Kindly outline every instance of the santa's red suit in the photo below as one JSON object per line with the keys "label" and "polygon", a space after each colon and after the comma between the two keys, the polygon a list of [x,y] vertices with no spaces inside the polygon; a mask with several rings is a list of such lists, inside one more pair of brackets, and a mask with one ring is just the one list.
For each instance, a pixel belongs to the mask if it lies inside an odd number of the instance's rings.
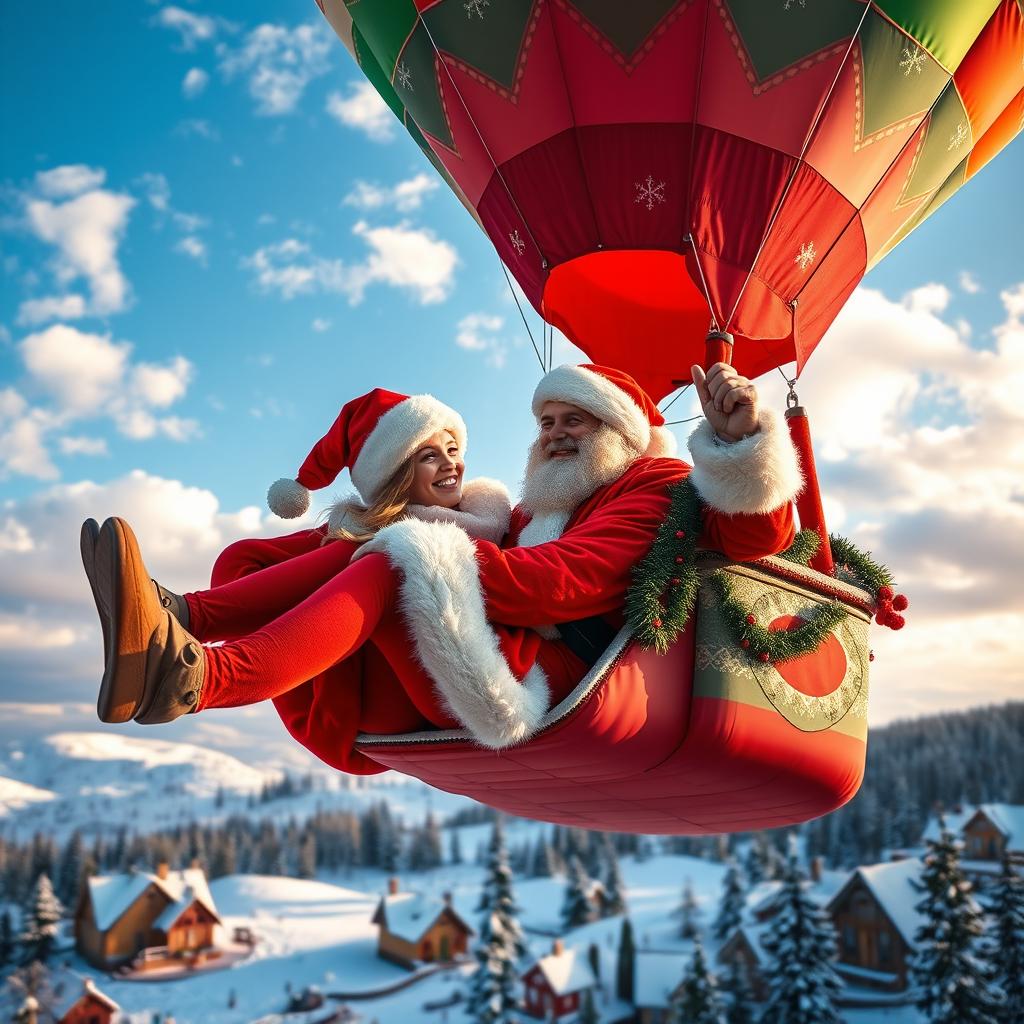
{"label": "santa's red suit", "polygon": [[[547,710],[571,691],[601,651],[588,658],[586,648],[596,623],[617,629],[634,567],[646,554],[669,506],[668,487],[690,474],[706,505],[700,544],[742,561],[783,550],[793,539],[792,499],[800,485],[799,468],[784,428],[774,415],[763,415],[760,432],[737,443],[720,446],[705,423],[690,440],[696,469],[670,457],[640,457],[569,513],[531,515],[517,508],[504,545],[472,538],[455,524],[405,520],[378,533],[359,553],[380,552],[388,557],[362,557],[338,575],[351,555],[313,531],[282,540],[240,542],[220,560],[214,582],[280,556],[280,564],[233,584],[259,583],[260,595],[248,595],[234,627],[252,628],[261,616],[266,625],[236,643],[209,650],[208,678],[199,707],[232,706],[271,696],[290,733],[320,758],[344,771],[365,773],[382,770],[353,747],[358,732],[399,733],[429,726],[466,728],[480,743],[498,749],[524,740],[536,730]],[[665,435],[658,412],[630,378],[599,367],[562,367],[548,375],[538,389],[535,411],[548,399],[579,405],[623,432],[640,451]],[[202,598],[193,603],[207,640],[233,618],[229,607],[218,610],[220,622],[207,628]],[[552,631],[560,624],[589,624],[570,645]]]}

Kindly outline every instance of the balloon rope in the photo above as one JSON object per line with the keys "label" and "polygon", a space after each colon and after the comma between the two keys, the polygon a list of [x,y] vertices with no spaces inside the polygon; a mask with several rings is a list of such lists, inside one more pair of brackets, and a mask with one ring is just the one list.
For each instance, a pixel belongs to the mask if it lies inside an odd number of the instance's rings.
{"label": "balloon rope", "polygon": [[781,196],[774,209],[767,228],[751,263],[750,268],[723,329],[728,331],[762,251],[770,236],[776,220],[783,207],[789,191],[802,164],[807,151],[826,108],[855,45],[868,13],[873,6],[873,2],[868,2],[848,46],[834,78],[827,92],[819,105],[815,116],[807,133],[799,154],[794,164]]}
{"label": "balloon rope", "polygon": [[524,313],[504,263],[499,257],[499,262],[508,285],[527,331],[530,341],[543,373],[545,369],[544,361],[535,341]]}
{"label": "balloon rope", "polygon": [[701,282],[702,289],[710,312],[712,324],[712,330],[719,331],[719,322],[713,306],[701,261],[700,252],[692,234],[685,236],[691,245]]}
{"label": "balloon rope", "polygon": [[691,383],[687,383],[680,388],[675,395],[660,412],[664,415],[668,410],[686,391],[691,385]]}
{"label": "balloon rope", "polygon": [[[808,286],[813,278],[825,263],[828,257],[849,228],[860,215],[870,200],[885,181],[893,168],[903,156],[910,144],[917,139],[919,127],[929,119],[939,102],[951,85],[956,88],[953,76],[949,75],[946,85],[938,93],[914,131],[909,134],[906,140],[860,205],[856,208],[845,226],[838,234],[820,259],[815,262],[814,268],[807,277],[793,301],[798,301],[799,297]],[[908,223],[904,221],[886,241],[885,245]]]}
{"label": "balloon rope", "polygon": [[543,268],[547,270],[548,262],[531,228],[518,204],[482,135],[476,122],[461,92],[458,87],[446,62],[442,56],[426,21],[421,12],[419,19],[425,30],[438,61],[444,69],[452,87],[458,97],[469,120],[488,158],[491,162],[496,175],[501,182],[505,190],[541,260]]}

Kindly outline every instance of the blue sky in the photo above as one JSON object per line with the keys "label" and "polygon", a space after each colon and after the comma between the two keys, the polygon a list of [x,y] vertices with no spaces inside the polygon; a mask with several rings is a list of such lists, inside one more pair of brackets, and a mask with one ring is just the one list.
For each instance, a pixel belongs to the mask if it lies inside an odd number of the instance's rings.
{"label": "blue sky", "polygon": [[[224,16],[209,5],[63,3],[9,6],[0,45],[0,262],[0,578],[0,697],[16,720],[28,680],[41,725],[62,701],[92,702],[98,642],[76,560],[76,515],[135,510],[156,565],[179,587],[199,585],[219,547],[245,532],[282,530],[256,512],[272,479],[291,474],[346,400],[375,386],[434,393],[461,409],[470,427],[469,469],[516,483],[531,430],[528,399],[539,372],[492,248],[407,136],[361,93],[358,70],[310,0],[231,5]],[[1011,553],[1020,546],[1024,434],[1019,406],[1024,380],[1024,198],[1024,147],[1019,140],[871,273],[809,367],[803,399],[820,421],[818,439],[830,504],[843,531],[866,537],[923,596],[917,639],[884,637],[889,694],[873,707],[876,720],[1022,692],[1017,659],[998,654],[1000,637],[1024,624],[1020,590],[998,575],[1010,555],[968,545],[963,534],[1008,535]],[[934,700],[925,695],[934,673],[919,656],[961,629],[986,649],[981,663],[999,682],[969,687],[969,651]],[[914,541],[933,536],[940,553]],[[1002,602],[983,596],[1009,586]],[[951,479],[967,465],[979,476]],[[777,380],[764,393],[779,403]]]}

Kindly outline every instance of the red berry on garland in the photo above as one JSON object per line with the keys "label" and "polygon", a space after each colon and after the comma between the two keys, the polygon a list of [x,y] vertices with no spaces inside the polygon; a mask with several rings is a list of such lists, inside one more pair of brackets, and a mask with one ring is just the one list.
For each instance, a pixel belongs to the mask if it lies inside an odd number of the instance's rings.
{"label": "red berry on garland", "polygon": [[684,539],[686,535],[684,530],[676,530],[675,535],[676,539]]}
{"label": "red berry on garland", "polygon": [[879,609],[875,617],[876,622],[881,625],[888,625],[890,617],[894,614],[890,606],[886,606]]}
{"label": "red berry on garland", "polygon": [[883,584],[877,591],[877,596],[880,601],[890,601],[893,597],[894,593],[891,587]]}
{"label": "red berry on garland", "polygon": [[902,629],[905,625],[906,620],[903,616],[895,612],[890,615],[885,624],[895,631]]}
{"label": "red berry on garland", "polygon": [[907,609],[909,605],[909,600],[905,594],[900,594],[895,596],[892,602],[892,607],[897,611],[903,611]]}
{"label": "red berry on garland", "polygon": [[869,661],[872,662],[875,660],[875,655],[873,651],[869,651]]}
{"label": "red berry on garland", "polygon": [[761,662],[766,663],[770,660],[770,655],[766,652],[761,652],[758,657]]}
{"label": "red berry on garland", "polygon": [[748,614],[746,617],[746,622],[751,625],[754,625],[756,622],[756,617],[752,614]]}
{"label": "red berry on garland", "polygon": [[676,556],[674,560],[676,565],[677,564],[683,564],[685,560],[682,556]]}
{"label": "red berry on garland", "polygon": [[662,620],[659,618],[655,618],[652,622],[652,626],[656,629],[660,629],[662,625]]}
{"label": "red berry on garland", "polygon": [[745,649],[749,649],[750,645],[750,641],[746,639],[745,639],[741,641],[741,646]]}
{"label": "red berry on garland", "polygon": [[670,582],[672,586],[679,586],[681,581],[679,578],[672,578]]}

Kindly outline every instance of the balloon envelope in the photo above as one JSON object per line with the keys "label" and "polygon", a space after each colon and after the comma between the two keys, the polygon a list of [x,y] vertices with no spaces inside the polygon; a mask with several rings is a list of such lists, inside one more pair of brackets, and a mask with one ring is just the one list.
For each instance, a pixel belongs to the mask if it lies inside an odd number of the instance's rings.
{"label": "balloon envelope", "polygon": [[801,368],[865,272],[1019,133],[1024,117],[1024,10],[1016,0],[647,0],[317,0],[369,79],[481,225],[535,308],[595,360],[631,371],[656,399],[669,392],[703,356],[703,336],[713,320],[737,336],[733,362],[750,377],[794,360]]}

